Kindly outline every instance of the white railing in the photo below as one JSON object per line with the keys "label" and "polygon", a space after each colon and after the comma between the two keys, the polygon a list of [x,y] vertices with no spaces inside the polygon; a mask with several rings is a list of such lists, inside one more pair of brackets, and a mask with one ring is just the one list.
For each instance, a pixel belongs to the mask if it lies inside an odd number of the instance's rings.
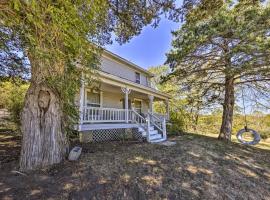
{"label": "white railing", "polygon": [[166,119],[165,117],[161,119],[153,114],[149,112],[148,113],[148,119],[149,121],[148,126],[151,125],[153,125],[155,127],[162,133],[164,139],[165,138],[167,137],[166,130]]}
{"label": "white railing", "polygon": [[146,124],[146,119],[133,109],[132,112],[132,122],[134,122],[140,126],[144,128],[145,128]]}
{"label": "white railing", "polygon": [[163,120],[164,117],[166,120],[170,120],[168,119],[168,115],[159,113],[153,113],[153,115],[157,117],[161,120]]}
{"label": "white railing", "polygon": [[155,114],[149,113],[148,113],[146,118],[141,115],[133,109],[134,110],[130,110],[126,111],[125,109],[110,108],[90,107],[84,107],[82,115],[82,122],[85,123],[89,123],[110,122],[132,123],[136,123],[139,126],[145,129],[147,133],[147,140],[149,140],[150,128],[150,126],[154,126],[163,136],[163,138],[166,138],[166,120],[164,116],[163,118],[153,115]]}
{"label": "white railing", "polygon": [[122,122],[131,121],[132,117],[132,110],[128,110],[128,121],[126,118],[126,111],[125,109],[109,108],[91,107],[85,107],[83,111],[83,121],[84,123],[91,122]]}
{"label": "white railing", "polygon": [[149,112],[148,114],[149,114],[150,121],[152,125],[153,125],[161,131],[163,131],[162,122],[162,120],[160,118]]}

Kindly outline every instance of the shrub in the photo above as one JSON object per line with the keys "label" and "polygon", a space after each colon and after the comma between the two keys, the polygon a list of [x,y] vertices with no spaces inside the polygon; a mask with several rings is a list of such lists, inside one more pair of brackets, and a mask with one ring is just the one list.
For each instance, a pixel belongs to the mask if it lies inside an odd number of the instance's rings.
{"label": "shrub", "polygon": [[183,133],[185,124],[185,119],[181,112],[175,112],[171,111],[170,114],[170,118],[167,128],[168,135],[177,135]]}
{"label": "shrub", "polygon": [[262,139],[265,139],[270,138],[270,130],[266,131],[263,131],[259,132],[260,135]]}
{"label": "shrub", "polygon": [[16,80],[18,81],[5,81],[1,83],[0,84],[0,107],[8,109],[10,113],[10,120],[13,122],[18,126],[20,125],[20,114],[21,112],[23,107],[25,94],[28,88],[29,84],[25,82]]}

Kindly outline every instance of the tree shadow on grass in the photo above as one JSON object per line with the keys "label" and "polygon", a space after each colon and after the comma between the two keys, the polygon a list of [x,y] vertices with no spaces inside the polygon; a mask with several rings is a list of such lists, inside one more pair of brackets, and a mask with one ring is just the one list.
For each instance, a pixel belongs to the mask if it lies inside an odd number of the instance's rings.
{"label": "tree shadow on grass", "polygon": [[29,172],[26,176],[11,173],[8,170],[0,172],[0,199],[107,199],[228,199],[270,199],[269,191],[270,167],[269,159],[270,155],[269,151],[241,145],[237,144],[227,144],[219,141],[215,138],[193,134],[187,134],[182,136],[171,138],[176,141],[176,145],[170,147],[154,144],[128,142],[115,142],[95,144],[83,144],[84,152],[78,162],[70,162],[66,161],[45,170]]}

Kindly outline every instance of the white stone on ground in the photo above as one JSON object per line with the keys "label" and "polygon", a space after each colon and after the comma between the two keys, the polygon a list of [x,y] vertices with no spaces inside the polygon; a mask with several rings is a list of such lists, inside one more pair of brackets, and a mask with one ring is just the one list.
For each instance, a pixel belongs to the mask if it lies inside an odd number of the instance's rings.
{"label": "white stone on ground", "polygon": [[82,151],[82,148],[77,146],[75,147],[71,150],[68,158],[70,161],[74,161],[78,160],[79,157]]}
{"label": "white stone on ground", "polygon": [[166,146],[172,146],[176,144],[176,142],[172,141],[165,141],[158,144]]}

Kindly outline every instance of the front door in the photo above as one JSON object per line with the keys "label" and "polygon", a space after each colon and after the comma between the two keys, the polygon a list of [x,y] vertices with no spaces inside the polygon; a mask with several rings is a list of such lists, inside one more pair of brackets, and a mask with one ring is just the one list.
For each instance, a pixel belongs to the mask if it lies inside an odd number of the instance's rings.
{"label": "front door", "polygon": [[137,113],[142,114],[142,101],[140,100],[134,100],[134,109]]}

